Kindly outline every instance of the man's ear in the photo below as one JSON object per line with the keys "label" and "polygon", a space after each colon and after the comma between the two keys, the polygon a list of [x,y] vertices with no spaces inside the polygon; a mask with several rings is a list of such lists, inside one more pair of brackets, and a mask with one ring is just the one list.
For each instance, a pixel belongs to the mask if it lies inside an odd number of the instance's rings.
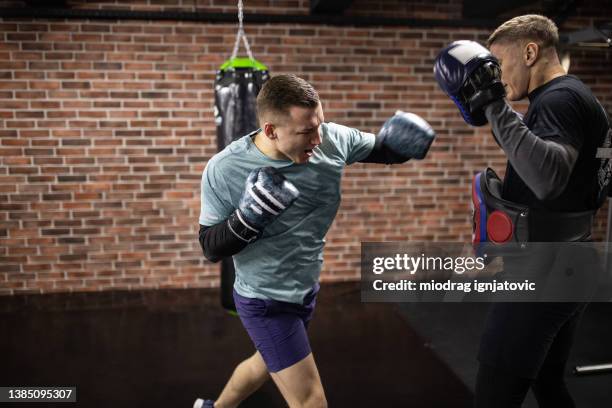
{"label": "man's ear", "polygon": [[265,124],[264,122],[263,128],[262,128],[265,135],[270,139],[275,139],[277,138],[274,132],[275,130],[275,125],[271,124],[273,123],[266,122]]}
{"label": "man's ear", "polygon": [[528,42],[525,46],[523,54],[523,58],[524,62],[527,67],[531,67],[537,60],[539,56],[539,45],[533,42]]}

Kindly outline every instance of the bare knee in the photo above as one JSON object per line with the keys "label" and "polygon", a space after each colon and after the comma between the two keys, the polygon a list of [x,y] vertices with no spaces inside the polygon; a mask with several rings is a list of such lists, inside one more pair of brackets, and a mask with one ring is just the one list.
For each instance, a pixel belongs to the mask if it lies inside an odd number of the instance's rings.
{"label": "bare knee", "polygon": [[293,365],[278,372],[272,373],[272,377],[287,402],[291,408],[327,408],[328,405],[315,362],[311,353],[307,357]]}
{"label": "bare knee", "polygon": [[317,389],[311,391],[307,396],[303,404],[302,403],[302,408],[327,408],[328,406],[326,398],[323,389]]}
{"label": "bare knee", "polygon": [[249,370],[252,376],[260,378],[268,378],[269,374],[266,366],[261,356],[257,352],[253,355],[244,362]]}

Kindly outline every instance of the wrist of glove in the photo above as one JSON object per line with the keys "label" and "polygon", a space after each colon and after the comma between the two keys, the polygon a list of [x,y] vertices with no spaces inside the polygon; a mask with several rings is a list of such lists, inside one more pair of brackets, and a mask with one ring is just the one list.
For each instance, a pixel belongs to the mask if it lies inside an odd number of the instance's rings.
{"label": "wrist of glove", "polygon": [[467,81],[462,90],[469,103],[469,107],[472,112],[482,111],[486,105],[494,101],[502,99],[507,95],[501,80],[501,73],[498,66],[494,63],[489,61],[484,63],[473,72],[469,77],[469,81]]}
{"label": "wrist of glove", "polygon": [[[485,106],[483,108],[485,115],[489,123],[493,124],[496,118],[500,113],[506,103],[503,99],[496,99],[491,101]],[[520,114],[515,112],[519,118]]]}
{"label": "wrist of glove", "polygon": [[237,237],[247,242],[252,242],[260,236],[264,228],[271,223],[291,205],[298,198],[299,193],[295,186],[284,177],[279,171],[272,167],[264,167],[252,171],[247,178],[245,185],[245,189],[237,210],[228,218],[228,226]]}
{"label": "wrist of glove", "polygon": [[254,241],[260,237],[262,231],[256,229],[252,227],[244,220],[244,217],[237,208],[230,216],[227,221],[228,226],[232,233],[241,240],[249,243]]}

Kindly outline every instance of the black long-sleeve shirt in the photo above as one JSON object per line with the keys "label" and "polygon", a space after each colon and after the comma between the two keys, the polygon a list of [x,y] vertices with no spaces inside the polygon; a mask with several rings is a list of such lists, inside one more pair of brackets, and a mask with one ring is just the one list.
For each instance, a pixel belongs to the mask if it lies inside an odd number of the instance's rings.
{"label": "black long-sleeve shirt", "polygon": [[603,161],[596,159],[596,151],[603,143],[609,129],[609,124],[605,111],[589,89],[577,77],[566,75],[554,79],[532,91],[528,96],[530,103],[527,113],[522,120],[504,101],[497,101],[487,106],[485,111],[496,139],[508,157],[508,161],[502,194],[505,199],[535,208],[557,211],[584,211],[598,208],[597,196],[600,188],[597,176]]}

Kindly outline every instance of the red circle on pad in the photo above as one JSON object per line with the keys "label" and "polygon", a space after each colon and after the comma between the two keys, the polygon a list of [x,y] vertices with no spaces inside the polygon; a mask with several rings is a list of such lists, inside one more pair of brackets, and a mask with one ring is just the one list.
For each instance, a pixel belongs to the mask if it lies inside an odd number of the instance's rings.
{"label": "red circle on pad", "polygon": [[513,226],[512,222],[510,218],[506,213],[499,211],[495,211],[490,214],[487,220],[487,231],[489,239],[494,243],[503,243],[508,242],[512,238],[513,230]]}

